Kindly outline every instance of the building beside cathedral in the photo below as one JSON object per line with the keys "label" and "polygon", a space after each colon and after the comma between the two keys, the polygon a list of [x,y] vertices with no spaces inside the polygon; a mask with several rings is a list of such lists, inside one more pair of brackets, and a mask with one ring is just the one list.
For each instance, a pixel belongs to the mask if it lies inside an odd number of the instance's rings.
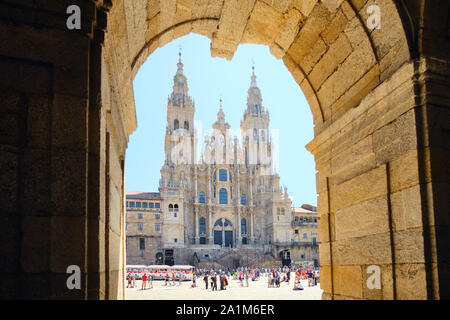
{"label": "building beside cathedral", "polygon": [[159,182],[159,192],[127,192],[126,198],[127,212],[127,264],[196,264],[215,261],[225,266],[237,266],[259,264],[272,259],[281,258],[283,263],[310,264],[318,265],[317,212],[313,206],[293,207],[286,188],[282,189],[273,159],[274,145],[269,130],[270,117],[262,102],[261,92],[257,85],[254,68],[248,93],[247,106],[240,124],[241,138],[230,136],[230,125],[226,122],[221,99],[216,121],[212,126],[212,131],[204,138],[204,147],[197,158],[199,138],[194,127],[195,104],[188,93],[187,79],[184,73],[180,54],[171,95],[168,99],[165,144],[165,160],[161,170],[161,178]]}

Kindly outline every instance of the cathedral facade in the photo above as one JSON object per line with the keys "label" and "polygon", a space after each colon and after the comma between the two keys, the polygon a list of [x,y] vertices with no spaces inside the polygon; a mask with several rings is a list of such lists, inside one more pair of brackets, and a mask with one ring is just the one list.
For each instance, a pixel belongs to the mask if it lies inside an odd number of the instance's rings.
{"label": "cathedral facade", "polygon": [[[244,264],[235,260],[242,259],[242,249],[259,255],[261,259],[277,258],[290,259],[290,255],[295,251],[294,229],[299,226],[293,223],[293,207],[286,188],[282,189],[280,185],[280,179],[273,160],[274,146],[269,130],[270,117],[268,111],[263,107],[261,92],[257,85],[254,67],[248,91],[247,106],[240,124],[240,139],[230,134],[230,125],[226,122],[221,99],[216,121],[204,139],[204,146],[200,153],[197,146],[199,138],[194,127],[195,104],[188,93],[188,86],[180,55],[177,71],[174,77],[173,91],[168,99],[165,144],[165,162],[161,169],[158,198],[160,203],[158,227],[159,236],[149,238],[160,256],[164,257],[164,263],[173,264],[195,263],[217,259],[229,253],[234,255],[234,265]],[[314,238],[314,250],[318,256],[316,244],[317,231],[309,236]],[[317,230],[317,213],[315,228]]]}

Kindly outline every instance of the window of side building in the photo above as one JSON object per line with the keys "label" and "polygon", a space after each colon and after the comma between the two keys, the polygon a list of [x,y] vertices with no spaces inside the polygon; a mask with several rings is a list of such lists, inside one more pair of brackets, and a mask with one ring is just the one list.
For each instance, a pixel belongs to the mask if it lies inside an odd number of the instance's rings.
{"label": "window of side building", "polygon": [[141,202],[136,202],[136,208],[141,208]]}
{"label": "window of side building", "polygon": [[142,219],[143,217],[143,215],[142,214],[138,214],[138,219]]}
{"label": "window of side building", "polygon": [[156,220],[159,220],[160,218],[160,214],[156,214],[155,217]]}
{"label": "window of side building", "polygon": [[143,226],[140,222],[138,225],[138,230],[141,231],[143,230]]}
{"label": "window of side building", "polygon": [[145,238],[139,238],[139,249],[141,250],[145,250]]}
{"label": "window of side building", "polygon": [[160,226],[161,225],[157,224],[155,226],[155,231],[160,231]]}
{"label": "window of side building", "polygon": [[160,203],[155,203],[155,208],[159,209],[160,207]]}

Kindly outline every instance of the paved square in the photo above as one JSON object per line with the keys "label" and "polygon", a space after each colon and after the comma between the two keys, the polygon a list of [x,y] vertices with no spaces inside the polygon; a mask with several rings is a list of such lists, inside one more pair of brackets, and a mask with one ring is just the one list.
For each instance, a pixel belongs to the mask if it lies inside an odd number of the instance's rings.
{"label": "paved square", "polygon": [[313,287],[308,287],[307,280],[301,280],[304,290],[296,291],[292,290],[295,281],[292,278],[290,284],[282,283],[279,288],[268,288],[267,278],[263,276],[259,281],[249,281],[249,287],[240,287],[239,281],[230,279],[226,290],[212,292],[210,288],[205,289],[205,285],[203,280],[198,280],[196,289],[191,287],[192,282],[185,281],[179,287],[178,283],[174,286],[164,286],[164,281],[157,280],[153,281],[153,289],[141,290],[141,280],[136,280],[136,288],[125,288],[126,299],[129,300],[320,300],[322,295],[323,290],[320,289],[320,285]]}

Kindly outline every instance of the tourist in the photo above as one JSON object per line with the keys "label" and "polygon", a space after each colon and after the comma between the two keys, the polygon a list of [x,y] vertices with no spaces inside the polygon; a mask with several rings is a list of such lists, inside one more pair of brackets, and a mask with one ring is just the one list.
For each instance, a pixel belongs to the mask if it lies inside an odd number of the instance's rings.
{"label": "tourist", "polygon": [[212,291],[216,290],[217,292],[217,275],[218,274],[214,273],[212,285]]}
{"label": "tourist", "polygon": [[247,287],[249,287],[249,276],[247,272],[245,275],[246,288]]}
{"label": "tourist", "polygon": [[135,286],[136,275],[134,274],[133,273],[132,282],[132,288],[136,287]]}
{"label": "tourist", "polygon": [[204,280],[205,284],[205,289],[208,290],[208,275],[205,273],[207,272],[205,272],[203,280]]}
{"label": "tourist", "polygon": [[197,275],[193,274],[192,282],[193,281],[192,287],[194,287],[195,289],[196,285],[196,276]]}
{"label": "tourist", "polygon": [[141,290],[145,290],[146,289],[147,275],[144,273],[142,277],[142,283]]}
{"label": "tourist", "polygon": [[169,275],[170,274],[166,273],[165,278],[165,285],[166,287],[169,283],[170,286],[169,278]]}
{"label": "tourist", "polygon": [[147,279],[148,283],[149,289],[152,289],[153,287],[153,275],[150,273],[148,277],[148,281]]}
{"label": "tourist", "polygon": [[129,272],[127,277],[128,281],[127,288],[132,287],[132,277],[130,273]]}

